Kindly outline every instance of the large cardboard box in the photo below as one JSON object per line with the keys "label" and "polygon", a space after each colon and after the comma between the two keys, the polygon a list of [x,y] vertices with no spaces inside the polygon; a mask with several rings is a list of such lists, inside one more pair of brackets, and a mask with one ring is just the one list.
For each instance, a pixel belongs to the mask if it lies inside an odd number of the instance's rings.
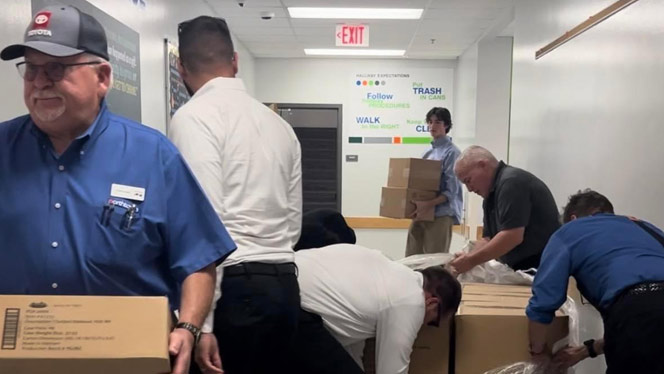
{"label": "large cardboard box", "polygon": [[[480,374],[493,369],[529,359],[528,319],[525,315],[525,309],[531,295],[531,288],[527,286],[520,286],[465,283],[463,287],[462,301],[454,322],[454,330],[449,326],[442,325],[438,328],[426,326],[422,327],[414,344],[410,363],[409,374]],[[552,332],[548,338],[549,346],[568,335],[568,317],[558,314],[552,323]],[[365,373],[375,374],[372,363],[374,359],[373,352],[373,344],[365,352]],[[453,330],[455,336],[450,336]]]}
{"label": "large cardboard box", "polygon": [[[409,218],[415,210],[415,204],[412,203],[413,200],[429,200],[434,198],[438,195],[436,191],[427,191],[403,188],[383,187],[382,190],[380,208],[380,216],[394,218]],[[424,217],[423,219],[433,220],[433,216],[434,210],[431,210],[431,217]]]}
{"label": "large cardboard box", "polygon": [[388,187],[394,187],[407,188],[419,190],[438,191],[440,187],[440,182],[442,165],[441,161],[435,160],[430,160],[415,158],[391,158],[389,164]]}
{"label": "large cardboard box", "polygon": [[[413,347],[409,369],[409,374],[448,374],[450,345],[450,323],[439,327],[425,326],[421,328],[415,341]],[[363,360],[364,370],[366,374],[376,374],[375,355],[375,339],[368,339],[365,343]]]}
{"label": "large cardboard box", "polygon": [[420,330],[413,346],[413,350],[411,354],[411,361],[409,369],[409,374],[448,374],[448,369],[450,365],[449,359],[450,349],[450,334],[451,328],[450,324],[445,324],[438,327],[428,326],[423,326]]}
{"label": "large cardboard box", "polygon": [[1,335],[0,356],[0,373],[23,374],[158,374],[170,372],[168,348],[168,339],[171,323],[168,301],[165,297],[109,297],[87,296],[14,296],[2,295],[0,299],[0,329]]}
{"label": "large cardboard box", "polygon": [[[463,285],[463,294],[462,301],[455,320],[455,340],[454,344],[455,358],[455,374],[476,374],[517,362],[528,360],[530,356],[528,349],[529,342],[528,331],[528,320],[524,313],[531,294],[530,286],[510,286],[468,283]],[[568,335],[568,317],[557,314],[552,324],[551,333],[548,337],[549,346]]]}

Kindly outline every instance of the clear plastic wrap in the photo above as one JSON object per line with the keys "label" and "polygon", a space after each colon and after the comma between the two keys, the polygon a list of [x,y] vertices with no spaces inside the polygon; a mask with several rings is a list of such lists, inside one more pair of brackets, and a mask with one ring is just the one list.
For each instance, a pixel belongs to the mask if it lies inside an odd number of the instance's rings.
{"label": "clear plastic wrap", "polygon": [[505,366],[485,372],[484,374],[563,374],[566,372],[557,367],[549,360],[545,360],[536,363],[532,362],[520,362]]}
{"label": "clear plastic wrap", "polygon": [[[533,281],[533,275],[528,272],[520,271],[514,271],[506,265],[494,260],[489,261],[489,262],[476,266],[469,271],[459,276],[458,281],[463,282],[484,283],[514,285],[531,285]],[[413,269],[421,269],[431,266],[442,265],[446,265],[454,259],[454,255],[447,253],[435,253],[433,254],[422,254],[407,257],[399,261],[403,264]],[[461,251],[463,253],[468,253],[473,250],[474,242],[468,241]]]}

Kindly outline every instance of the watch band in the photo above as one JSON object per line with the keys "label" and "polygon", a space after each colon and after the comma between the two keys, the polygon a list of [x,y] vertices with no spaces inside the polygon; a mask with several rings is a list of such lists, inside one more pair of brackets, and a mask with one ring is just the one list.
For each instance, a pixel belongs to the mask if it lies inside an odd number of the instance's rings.
{"label": "watch band", "polygon": [[175,328],[179,328],[184,329],[190,332],[194,337],[194,344],[197,344],[200,339],[201,333],[201,329],[198,327],[190,323],[186,322],[181,322],[176,324]]}
{"label": "watch band", "polygon": [[589,339],[583,343],[586,347],[588,351],[589,355],[590,358],[594,358],[598,356],[596,350],[595,352],[594,346],[595,340],[593,339]]}

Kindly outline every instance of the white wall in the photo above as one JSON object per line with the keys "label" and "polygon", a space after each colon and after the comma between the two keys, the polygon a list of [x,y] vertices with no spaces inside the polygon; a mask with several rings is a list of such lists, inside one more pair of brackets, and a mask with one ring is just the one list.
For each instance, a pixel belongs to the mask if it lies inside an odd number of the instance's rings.
{"label": "white wall", "polygon": [[[15,67],[15,63],[21,60],[5,62],[0,60],[0,77],[2,77],[2,94],[3,98],[0,102],[0,122],[5,121],[23,114],[27,112],[24,105],[23,98],[23,86],[22,81]],[[26,28],[31,17],[31,11],[29,3],[24,0],[3,0],[2,3],[3,10],[0,14],[0,48],[23,40],[23,35]]]}
{"label": "white wall", "polygon": [[[176,0],[148,1],[146,8],[139,8],[130,1],[106,0],[89,0],[90,3],[140,33],[141,87],[141,104],[142,120],[144,124],[165,131],[166,117],[164,37],[177,41],[177,23],[204,14],[216,16],[204,0],[189,0],[185,2]],[[30,20],[31,14],[30,0],[2,0],[3,11],[0,15],[0,47],[23,41],[23,33]],[[27,112],[22,99],[22,82],[11,62],[0,62],[0,75],[6,78],[3,86],[4,96],[9,98],[0,102],[0,121],[8,119]],[[240,71],[239,76],[243,78],[250,92],[254,93],[254,59],[240,43],[236,43],[236,49],[239,53]]]}
{"label": "white wall", "polygon": [[497,37],[481,40],[478,44],[477,102],[476,123],[476,143],[481,145],[490,150],[498,159],[507,160],[508,156],[508,141],[510,117],[512,54],[512,37]]}
{"label": "white wall", "polygon": [[[664,188],[664,176],[660,171],[664,153],[661,143],[664,133],[661,123],[664,116],[661,91],[664,86],[664,30],[661,20],[664,13],[664,3],[656,1],[639,1],[538,60],[533,57],[537,50],[613,2],[609,0],[590,0],[581,2],[573,0],[543,1],[522,0],[517,3],[514,42],[513,94],[510,139],[510,162],[532,172],[545,181],[552,191],[559,206],[566,204],[567,196],[582,188],[591,187],[608,196],[618,212],[635,215],[652,221],[660,226],[664,225],[664,211],[661,207],[661,192]],[[580,372],[595,373],[602,372],[603,359],[585,361]],[[596,328],[589,324],[582,340],[601,335],[600,323],[595,319]]]}
{"label": "white wall", "polygon": [[[364,59],[256,59],[256,86],[257,98],[264,102],[310,104],[341,104],[345,108],[349,107],[348,82],[355,73],[363,71],[376,72],[396,72],[414,68],[421,69],[454,69],[457,61],[451,60]],[[387,182],[387,169],[386,154],[390,157],[419,157],[429,145],[406,145],[402,146],[384,145],[362,145],[348,144],[348,136],[353,135],[346,131],[351,122],[351,118],[344,114],[342,130],[342,213],[347,216],[377,216],[380,202],[380,186]],[[405,250],[406,230],[358,230],[359,244],[382,250],[395,259],[402,257]],[[345,154],[359,154],[359,163],[345,164]],[[453,107],[453,86],[444,90]],[[422,118],[427,113],[416,113],[414,118]],[[367,190],[366,184],[376,187]],[[455,136],[455,129],[451,136]]]}
{"label": "white wall", "polygon": [[[459,57],[455,78],[455,89],[456,95],[454,115],[454,121],[457,128],[457,133],[462,135],[455,138],[455,142],[463,149],[470,145],[475,144],[481,145],[492,151],[500,159],[507,160],[509,125],[510,119],[512,47],[512,37],[487,36],[466,50],[463,55]],[[482,198],[465,190],[465,214],[467,223],[473,232],[477,226],[482,225]]]}
{"label": "white wall", "polygon": [[609,0],[592,0],[586,1],[560,0],[555,2],[537,1],[519,1],[516,11],[514,58],[514,71],[510,157],[511,162],[536,174],[549,185],[560,207],[566,203],[567,196],[582,188],[591,187],[607,195],[618,212],[635,215],[664,227],[664,211],[660,203],[664,182],[664,174],[660,173],[664,152],[661,140],[664,136],[662,94],[664,83],[664,30],[661,20],[664,13],[664,3],[656,1],[639,1],[538,60],[534,59],[535,51],[613,2]]}

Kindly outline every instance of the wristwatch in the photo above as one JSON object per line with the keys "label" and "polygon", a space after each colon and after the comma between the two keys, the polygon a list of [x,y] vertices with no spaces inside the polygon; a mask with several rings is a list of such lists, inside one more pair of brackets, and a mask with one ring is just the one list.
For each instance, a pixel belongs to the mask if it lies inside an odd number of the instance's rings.
{"label": "wristwatch", "polygon": [[586,347],[588,351],[589,355],[590,358],[594,358],[598,356],[596,350],[595,352],[594,346],[595,340],[593,339],[589,339],[583,343]]}
{"label": "wristwatch", "polygon": [[200,339],[201,333],[201,329],[194,325],[190,323],[186,322],[181,322],[177,324],[176,324],[175,328],[179,328],[184,329],[190,332],[194,337],[194,345],[197,345]]}

